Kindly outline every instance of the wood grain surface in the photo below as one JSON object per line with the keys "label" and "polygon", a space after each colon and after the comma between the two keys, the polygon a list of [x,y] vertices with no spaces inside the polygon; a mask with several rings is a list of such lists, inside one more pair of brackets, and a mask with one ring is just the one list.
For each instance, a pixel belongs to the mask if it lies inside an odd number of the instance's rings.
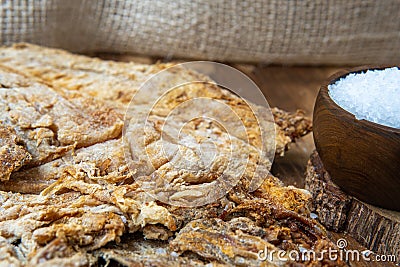
{"label": "wood grain surface", "polygon": [[[314,211],[323,225],[328,229],[337,232],[345,232],[351,236],[361,244],[380,255],[400,255],[400,212],[386,210],[365,203],[344,193],[332,180],[329,173],[326,170],[317,152],[315,150],[308,163],[306,175],[306,188],[312,195],[312,205]],[[400,257],[396,260],[400,263]]]}

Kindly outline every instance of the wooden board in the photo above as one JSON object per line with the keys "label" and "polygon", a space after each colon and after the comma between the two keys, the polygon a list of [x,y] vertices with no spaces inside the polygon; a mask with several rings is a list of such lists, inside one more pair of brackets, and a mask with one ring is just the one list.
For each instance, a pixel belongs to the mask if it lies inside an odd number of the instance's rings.
{"label": "wooden board", "polygon": [[[312,207],[322,223],[330,230],[337,232],[345,232],[367,248],[375,252],[380,255],[400,255],[400,212],[386,210],[365,203],[344,193],[338,186],[334,184],[319,157],[317,152],[313,152],[308,163],[305,182],[306,184],[306,189],[310,191],[312,195]],[[400,257],[396,260],[400,264]]]}

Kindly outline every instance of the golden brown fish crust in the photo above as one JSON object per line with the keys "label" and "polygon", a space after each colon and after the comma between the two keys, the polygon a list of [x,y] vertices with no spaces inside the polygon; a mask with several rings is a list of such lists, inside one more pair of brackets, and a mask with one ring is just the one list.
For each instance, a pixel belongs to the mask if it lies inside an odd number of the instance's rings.
{"label": "golden brown fish crust", "polygon": [[[229,159],[238,167],[246,165],[240,178],[230,191],[221,198],[203,206],[186,208],[162,203],[149,196],[136,180],[138,170],[131,168],[126,160],[126,144],[121,136],[123,118],[131,99],[145,80],[172,64],[147,65],[104,61],[57,50],[26,44],[20,44],[0,49],[0,108],[5,111],[0,114],[0,147],[1,173],[0,190],[0,256],[0,265],[31,266],[85,266],[115,262],[125,265],[141,265],[145,259],[149,266],[201,266],[210,262],[215,266],[238,265],[281,265],[283,262],[260,262],[254,255],[259,248],[269,247],[287,251],[304,247],[319,251],[332,243],[327,239],[324,229],[314,220],[310,218],[309,203],[310,194],[304,190],[285,186],[266,171],[272,162],[259,153],[262,142],[253,109],[264,112],[263,108],[248,104],[238,97],[212,83],[208,78],[192,71],[181,69],[166,72],[170,80],[160,88],[148,93],[158,96],[171,84],[204,79],[210,83],[193,83],[167,93],[154,105],[145,99],[132,110],[139,112],[150,110],[146,132],[141,131],[145,126],[139,122],[126,129],[132,137],[143,140],[143,151],[150,160],[140,166],[144,179],[151,180],[158,177],[178,185],[195,185],[211,183],[221,177]],[[193,98],[210,98],[229,106],[240,118],[246,129],[246,135],[236,130],[230,136],[221,125],[206,118],[199,118],[186,122],[183,112],[175,114],[170,128],[181,129],[184,138],[175,140],[172,136],[162,141],[163,126],[172,110]],[[283,155],[289,144],[311,130],[311,123],[301,112],[289,113],[273,108],[271,120],[266,122],[276,131],[276,155]],[[265,180],[255,192],[248,192],[257,165],[263,166]],[[215,158],[201,152],[197,145],[202,144],[209,150],[208,140],[212,140],[219,153]],[[179,192],[170,194],[171,199],[184,196]],[[217,112],[217,106],[209,105],[210,112]],[[299,263],[305,265],[317,264],[311,261]],[[227,124],[232,122],[231,117],[226,117]],[[192,197],[189,190],[184,197]],[[249,154],[248,160],[240,157]],[[162,152],[165,147],[167,155]]]}

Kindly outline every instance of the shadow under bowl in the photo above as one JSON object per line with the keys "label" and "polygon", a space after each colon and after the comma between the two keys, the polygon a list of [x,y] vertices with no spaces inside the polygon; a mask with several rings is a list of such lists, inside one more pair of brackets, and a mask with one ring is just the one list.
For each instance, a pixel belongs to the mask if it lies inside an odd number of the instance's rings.
{"label": "shadow under bowl", "polygon": [[370,70],[384,69],[387,67],[362,67],[336,73],[322,86],[316,100],[313,116],[313,132],[315,145],[324,166],[331,176],[333,180],[342,190],[364,202],[387,209],[400,211],[400,129],[392,128],[365,120],[358,120],[354,115],[337,105],[330,97],[328,91],[328,85],[332,84],[351,73],[360,73]]}

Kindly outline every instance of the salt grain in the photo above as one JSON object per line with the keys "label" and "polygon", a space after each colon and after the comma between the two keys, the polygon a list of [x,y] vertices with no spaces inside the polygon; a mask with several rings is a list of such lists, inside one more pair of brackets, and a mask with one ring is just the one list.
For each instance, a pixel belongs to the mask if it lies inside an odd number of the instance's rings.
{"label": "salt grain", "polygon": [[400,129],[400,70],[395,67],[382,70],[369,70],[365,73],[351,74],[339,80],[334,84],[328,86],[330,96],[334,101],[337,104],[347,111],[355,115],[356,118],[360,120],[363,119],[383,125]]}

